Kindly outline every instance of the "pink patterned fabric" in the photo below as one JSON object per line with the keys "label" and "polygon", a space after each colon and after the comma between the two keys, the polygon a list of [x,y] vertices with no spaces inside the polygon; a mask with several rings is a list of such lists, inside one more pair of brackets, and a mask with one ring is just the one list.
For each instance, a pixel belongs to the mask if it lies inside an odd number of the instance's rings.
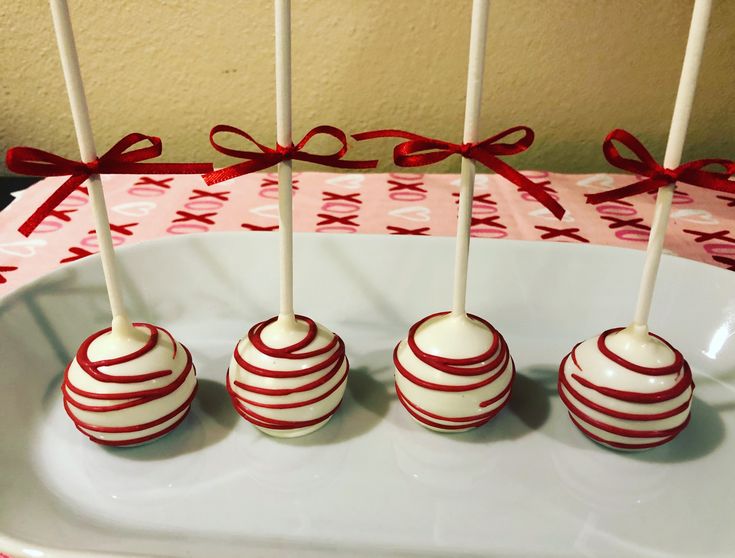
{"label": "pink patterned fabric", "polygon": [[[545,208],[498,175],[477,175],[472,231],[475,237],[561,241],[645,248],[655,195],[646,195],[592,206],[585,203],[584,194],[624,185],[634,177],[620,174],[570,175],[533,171],[523,173],[536,182],[550,182],[546,187],[568,211],[560,223]],[[277,186],[275,174],[252,174],[208,188],[199,176],[142,176],[120,175],[103,177],[115,245],[130,244],[161,236],[232,230],[267,231],[277,229]],[[386,174],[345,174],[310,172],[295,174],[295,231],[442,236],[455,234],[458,175],[418,174],[405,172]],[[97,252],[89,199],[83,191],[74,192],[27,239],[17,232],[17,228],[65,178],[52,176],[25,190],[0,216],[0,295],[4,295],[24,284],[67,263]],[[667,252],[735,271],[735,197],[684,185],[676,193],[666,242]]]}

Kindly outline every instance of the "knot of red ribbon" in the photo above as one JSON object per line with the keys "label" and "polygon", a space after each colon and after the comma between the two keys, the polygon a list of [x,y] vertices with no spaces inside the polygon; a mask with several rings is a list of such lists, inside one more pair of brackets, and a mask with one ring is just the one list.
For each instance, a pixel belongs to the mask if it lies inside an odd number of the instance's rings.
{"label": "knot of red ribbon", "polygon": [[84,165],[87,169],[90,175],[91,174],[99,174],[99,158],[94,159],[94,160],[84,164]]}
{"label": "knot of red ribbon", "polygon": [[[391,129],[366,132],[354,135],[353,138],[359,141],[378,138],[395,137],[407,140],[396,145],[393,154],[394,164],[403,167],[417,167],[439,162],[454,154],[477,161],[516,185],[520,191],[527,192],[548,209],[559,220],[564,214],[565,210],[544,188],[542,184],[535,183],[499,158],[499,156],[512,155],[526,151],[534,141],[534,133],[531,128],[524,126],[516,126],[475,143],[456,144],[400,130]],[[501,141],[521,131],[523,135],[515,141],[509,142]]]}
{"label": "knot of red ribbon", "polygon": [[294,154],[296,151],[295,147],[293,144],[289,146],[283,146],[279,144],[276,144],[276,149],[277,153],[283,155],[283,160],[288,160],[292,159]]}
{"label": "knot of red ribbon", "polygon": [[[615,129],[607,135],[603,143],[603,153],[608,162],[614,166],[645,178],[629,185],[593,194],[586,194],[587,202],[591,204],[598,204],[603,202],[617,200],[642,193],[651,192],[663,187],[680,182],[716,191],[735,193],[735,182],[728,180],[728,176],[735,171],[735,162],[723,159],[704,159],[688,162],[671,169],[659,165],[650,153],[636,137],[623,129]],[[638,159],[623,157],[614,142],[619,142],[634,154]],[[705,170],[709,166],[721,166],[723,171]]]}
{"label": "knot of red ribbon", "polygon": [[[212,170],[212,163],[145,163],[141,162],[160,156],[162,152],[161,138],[132,132],[121,139],[99,158],[89,162],[74,161],[39,149],[28,147],[14,147],[9,149],[6,155],[6,162],[8,169],[16,173],[34,176],[70,176],[18,229],[25,236],[29,236],[35,229],[57,206],[92,175],[97,174],[201,174]],[[147,142],[151,145],[130,149],[140,142]]]}
{"label": "knot of red ribbon", "polygon": [[459,153],[460,153],[462,157],[469,158],[471,153],[471,151],[474,146],[472,143],[465,143],[461,144]]}
{"label": "knot of red ribbon", "polygon": [[[240,176],[269,168],[285,160],[301,160],[329,167],[351,169],[364,169],[377,167],[378,160],[342,160],[348,151],[347,136],[343,131],[336,127],[324,125],[316,127],[309,131],[298,144],[287,146],[276,145],[276,150],[258,142],[249,134],[238,128],[228,125],[216,125],[210,132],[210,144],[219,152],[237,158],[245,159],[245,161],[205,174],[203,178],[208,185],[213,185]],[[329,154],[315,154],[304,151],[305,147],[311,139],[318,135],[327,135],[339,141],[341,146],[336,152]],[[215,136],[221,133],[231,133],[243,138],[256,146],[260,151],[247,151],[226,147],[216,142]]]}

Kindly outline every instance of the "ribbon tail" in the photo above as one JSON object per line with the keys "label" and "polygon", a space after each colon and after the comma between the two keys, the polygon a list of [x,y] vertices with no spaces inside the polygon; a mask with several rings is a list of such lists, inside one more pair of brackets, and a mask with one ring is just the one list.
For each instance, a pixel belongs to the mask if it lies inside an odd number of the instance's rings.
{"label": "ribbon tail", "polygon": [[735,181],[729,180],[723,178],[723,179],[710,182],[707,187],[707,189],[731,194],[735,194]]}
{"label": "ribbon tail", "polygon": [[445,159],[454,154],[454,153],[448,150],[441,150],[411,154],[405,154],[401,152],[400,147],[404,144],[399,144],[394,150],[394,163],[398,166],[411,168],[424,166],[437,163]]}
{"label": "ribbon tail", "polygon": [[[204,174],[213,172],[213,165],[210,163],[146,163],[133,162],[135,163],[123,163],[114,165],[114,174]],[[107,172],[109,168],[103,168],[102,173]]]}
{"label": "ribbon tail", "polygon": [[378,165],[378,160],[366,160],[362,161],[352,160],[342,160],[334,156],[328,156],[314,155],[304,152],[300,152],[293,157],[294,159],[330,167],[348,169],[363,169],[374,168]]}
{"label": "ribbon tail", "polygon": [[50,215],[53,210],[79,186],[87,180],[88,176],[78,175],[69,177],[54,193],[39,206],[36,210],[18,229],[20,233],[27,237],[37,228],[44,219]]}
{"label": "ribbon tail", "polygon": [[566,211],[549,193],[545,191],[541,185],[535,183],[511,166],[496,157],[481,152],[473,154],[473,157],[485,166],[502,176],[517,186],[520,191],[525,191],[545,207],[559,220],[561,220]]}
{"label": "ribbon tail", "polygon": [[618,188],[592,194],[586,194],[587,203],[594,205],[605,202],[619,200],[628,197],[658,189],[672,182],[663,180],[659,178],[648,178],[641,181]]}
{"label": "ribbon tail", "polygon": [[382,129],[380,130],[376,130],[363,132],[351,135],[355,141],[362,141],[380,138],[399,138],[411,140],[420,139],[428,139],[416,134],[396,129]]}
{"label": "ribbon tail", "polygon": [[[682,182],[707,189],[731,194],[735,193],[735,181],[729,180],[727,174],[708,171],[704,171],[697,169],[686,169],[680,176],[679,180]],[[725,163],[717,162],[721,166],[725,167]]]}
{"label": "ribbon tail", "polygon": [[342,161],[341,159],[337,161],[328,162],[327,166],[338,168],[351,169],[364,169],[375,168],[378,164],[379,160],[365,160],[361,161],[353,160]]}
{"label": "ribbon tail", "polygon": [[202,177],[207,185],[211,186],[222,182],[230,180],[243,175],[248,174],[262,170],[272,166],[277,163],[280,159],[275,159],[272,157],[265,157],[261,159],[253,159],[227,167],[212,171],[205,174]]}

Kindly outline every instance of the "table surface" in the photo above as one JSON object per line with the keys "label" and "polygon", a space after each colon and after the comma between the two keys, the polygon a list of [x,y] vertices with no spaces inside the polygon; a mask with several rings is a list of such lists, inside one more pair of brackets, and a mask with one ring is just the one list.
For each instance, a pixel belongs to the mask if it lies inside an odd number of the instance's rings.
{"label": "table surface", "polygon": [[[635,179],[629,175],[603,173],[575,175],[528,171],[524,174],[547,188],[568,211],[562,222],[557,220],[542,206],[498,175],[477,174],[471,231],[474,237],[520,239],[603,244],[645,249],[656,194],[647,194],[594,206],[585,203],[584,194],[625,185]],[[402,173],[378,174],[346,174],[306,172],[294,174],[294,229],[299,232],[318,232],[440,236],[454,235],[456,228],[456,207],[459,179],[457,175]],[[231,230],[272,231],[277,229],[277,189],[276,174],[257,173],[208,188],[198,176],[103,176],[114,243],[117,247],[163,236]],[[83,189],[72,194],[26,239],[16,229],[63,181],[65,177],[51,177],[13,193],[14,201],[0,213],[0,295],[6,295],[22,285],[65,264],[97,252],[89,200]],[[735,196],[685,185],[677,189],[666,239],[666,252],[735,271]]]}
{"label": "table surface", "polygon": [[0,211],[7,207],[15,198],[17,192],[26,188],[32,184],[40,180],[41,178],[20,176],[0,176]]}

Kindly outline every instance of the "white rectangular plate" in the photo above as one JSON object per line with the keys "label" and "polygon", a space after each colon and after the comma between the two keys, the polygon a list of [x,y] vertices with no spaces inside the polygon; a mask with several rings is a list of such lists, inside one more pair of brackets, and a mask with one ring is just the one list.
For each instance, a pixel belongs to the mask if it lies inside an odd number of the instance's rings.
{"label": "white rectangular plate", "polygon": [[630,320],[643,253],[615,248],[515,241],[473,240],[468,300],[471,311],[490,320],[506,337],[519,371],[510,406],[481,430],[444,436],[420,428],[399,405],[393,389],[391,350],[414,320],[449,307],[453,240],[448,238],[304,235],[296,236],[296,311],[312,317],[343,336],[352,368],[344,403],[329,425],[311,436],[293,440],[268,439],[238,417],[231,407],[224,386],[225,370],[235,343],[253,323],[274,315],[277,308],[276,235],[263,233],[227,233],[152,241],[120,251],[131,317],[165,326],[193,352],[201,387],[189,418],[173,433],[150,445],[129,449],[100,448],[82,437],[64,414],[58,390],[63,369],[84,337],[108,324],[108,311],[97,257],[66,266],[0,302],[0,472],[0,550],[25,558],[128,553],[161,556],[570,556],[725,556],[734,550],[735,379],[735,273],[676,258],[663,259],[651,328],[681,350],[692,366],[697,384],[691,424],[672,444],[639,454],[615,453],[586,440],[572,425],[556,393],[557,363],[576,342]]}

